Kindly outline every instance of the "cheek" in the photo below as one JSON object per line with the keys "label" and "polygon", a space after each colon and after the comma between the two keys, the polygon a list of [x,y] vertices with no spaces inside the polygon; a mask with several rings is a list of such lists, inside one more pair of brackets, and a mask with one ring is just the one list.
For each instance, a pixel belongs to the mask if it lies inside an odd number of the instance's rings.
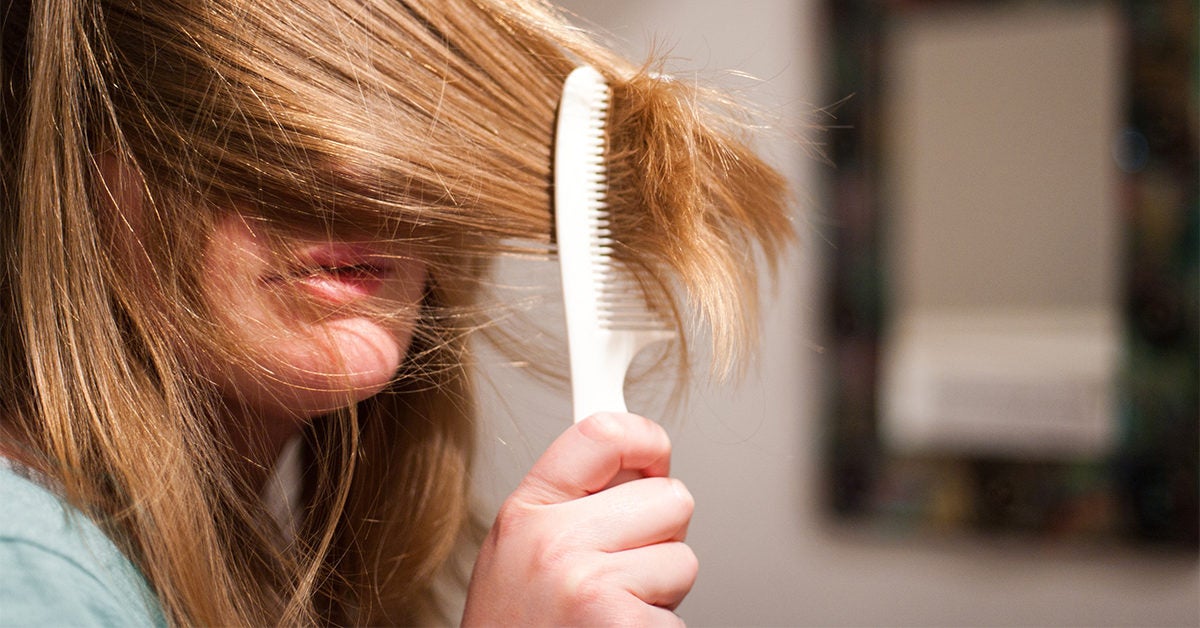
{"label": "cheek", "polygon": [[284,325],[295,333],[269,340],[273,334],[267,332],[267,341],[260,344],[260,356],[282,375],[277,379],[297,389],[293,394],[304,398],[299,405],[310,410],[328,411],[372,396],[388,385],[398,370],[410,346],[426,279],[424,264],[413,259],[397,267],[378,296],[390,303],[401,307],[409,315],[389,319],[387,324],[366,316],[346,316],[310,322],[291,321]]}
{"label": "cheek", "polygon": [[228,399],[250,406],[263,416],[313,417],[367,398],[385,388],[397,372],[410,344],[418,306],[424,294],[425,264],[415,259],[398,264],[377,296],[403,308],[412,315],[384,324],[366,316],[336,315],[312,317],[286,305],[292,296],[263,280],[272,275],[264,246],[240,219],[219,224],[209,248],[205,285],[215,319],[234,346],[232,359],[215,360],[204,369]]}

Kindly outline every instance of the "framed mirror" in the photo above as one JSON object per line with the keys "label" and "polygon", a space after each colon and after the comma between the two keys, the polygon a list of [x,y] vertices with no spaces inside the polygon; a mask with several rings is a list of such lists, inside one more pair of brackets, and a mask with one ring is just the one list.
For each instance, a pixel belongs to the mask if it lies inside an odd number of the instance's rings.
{"label": "framed mirror", "polygon": [[1197,19],[1195,2],[900,0],[831,1],[831,94],[850,97],[837,110],[831,151],[830,253],[827,316],[830,365],[825,464],[826,503],[836,518],[890,531],[995,531],[1044,538],[1155,543],[1197,550],[1200,434],[1198,222]]}

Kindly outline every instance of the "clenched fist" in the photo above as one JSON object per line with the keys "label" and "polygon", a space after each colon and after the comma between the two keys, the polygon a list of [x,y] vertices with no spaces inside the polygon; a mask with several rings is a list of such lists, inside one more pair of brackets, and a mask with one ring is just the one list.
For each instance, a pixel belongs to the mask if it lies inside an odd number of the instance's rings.
{"label": "clenched fist", "polygon": [[554,441],[503,505],[483,545],[470,582],[463,625],[678,625],[682,622],[673,612],[695,582],[698,565],[694,554],[684,542],[693,507],[692,497],[680,481],[669,477],[670,444],[664,429],[651,421],[632,414],[597,414],[571,427]]}

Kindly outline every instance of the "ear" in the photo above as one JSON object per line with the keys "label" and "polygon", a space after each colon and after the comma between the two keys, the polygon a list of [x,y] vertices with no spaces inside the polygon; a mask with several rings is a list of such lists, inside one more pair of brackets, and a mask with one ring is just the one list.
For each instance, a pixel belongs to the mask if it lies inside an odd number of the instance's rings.
{"label": "ear", "polygon": [[111,247],[111,252],[123,267],[139,273],[147,272],[154,265],[142,239],[147,234],[145,203],[147,197],[145,179],[134,164],[115,150],[104,150],[94,156],[96,179],[93,185],[95,220]]}
{"label": "ear", "polygon": [[136,241],[138,234],[142,232],[145,180],[129,160],[121,156],[114,150],[105,150],[94,156],[98,176],[95,187],[98,218],[101,223],[107,225],[116,239],[129,239]]}

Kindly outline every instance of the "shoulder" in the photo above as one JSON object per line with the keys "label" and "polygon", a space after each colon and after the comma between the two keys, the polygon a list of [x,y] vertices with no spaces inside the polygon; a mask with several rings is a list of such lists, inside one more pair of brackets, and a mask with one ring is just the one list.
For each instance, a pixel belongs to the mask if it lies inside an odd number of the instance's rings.
{"label": "shoulder", "polygon": [[109,539],[82,513],[67,505],[54,494],[18,473],[0,458],[0,621],[0,625],[150,625],[163,623],[153,597],[140,574]]}

